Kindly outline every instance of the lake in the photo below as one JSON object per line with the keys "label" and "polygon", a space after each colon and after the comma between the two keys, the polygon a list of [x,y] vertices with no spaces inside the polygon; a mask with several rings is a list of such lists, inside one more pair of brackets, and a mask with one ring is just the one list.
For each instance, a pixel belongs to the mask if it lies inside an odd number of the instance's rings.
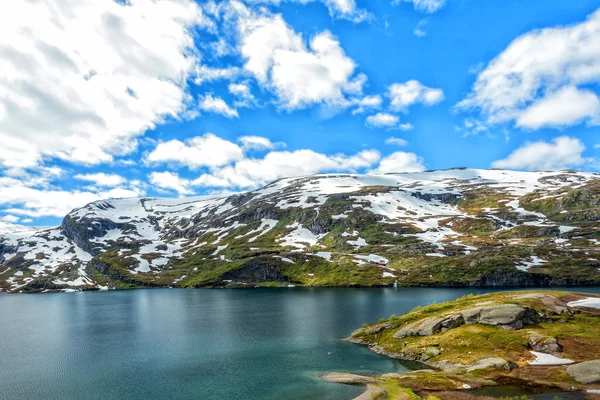
{"label": "lake", "polygon": [[[468,293],[485,293],[493,290],[430,288],[376,288],[372,289],[338,288],[283,288],[279,289],[197,290],[169,289],[41,294],[0,295],[0,399],[145,399],[322,399],[347,400],[359,393],[361,389],[318,380],[317,373],[329,371],[343,371],[368,373],[400,372],[409,369],[399,361],[376,355],[364,348],[341,340],[364,323],[407,312],[416,306],[451,300]],[[574,290],[598,293],[600,288],[570,288]]]}

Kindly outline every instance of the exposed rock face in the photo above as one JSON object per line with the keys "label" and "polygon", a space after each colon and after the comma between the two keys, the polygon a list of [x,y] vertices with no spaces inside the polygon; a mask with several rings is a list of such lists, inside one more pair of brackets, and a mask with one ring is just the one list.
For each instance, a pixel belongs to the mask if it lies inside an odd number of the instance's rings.
{"label": "exposed rock face", "polygon": [[502,358],[493,357],[479,360],[467,368],[469,372],[470,371],[481,369],[490,368],[494,368],[501,369],[509,371],[517,367],[517,365]]}
{"label": "exposed rock face", "polygon": [[547,337],[534,333],[529,337],[529,345],[532,350],[543,353],[555,355],[562,352],[562,346],[558,342],[556,338],[551,337]]}
{"label": "exposed rock face", "polygon": [[579,382],[582,383],[587,384],[600,382],[600,360],[593,360],[585,362],[571,365],[566,368],[566,372]]}
{"label": "exposed rock face", "polygon": [[458,327],[459,326],[465,323],[461,314],[453,314],[440,318],[436,318],[434,317],[425,319],[408,325],[402,328],[394,334],[394,337],[399,338],[403,338],[409,336],[429,336],[439,332]]}
{"label": "exposed rock face", "polygon": [[456,328],[464,324],[481,324],[485,325],[498,326],[509,330],[520,329],[525,325],[530,325],[540,322],[540,315],[534,309],[511,304],[505,304],[495,306],[479,307],[462,310],[448,316],[427,318],[408,325],[397,331],[394,335],[395,338],[403,338],[409,336],[428,336],[451,329]]}
{"label": "exposed rock face", "polygon": [[241,268],[227,272],[222,277],[223,280],[229,280],[243,282],[291,282],[290,278],[286,277],[280,272],[279,267],[272,262],[272,259],[267,259],[259,257],[248,261]]}
{"label": "exposed rock face", "polygon": [[504,305],[493,306],[478,308],[474,308],[462,311],[462,312],[466,324],[473,324],[477,323],[486,325],[499,326],[506,329],[520,329],[525,325],[531,325],[540,321],[539,315],[535,310],[517,305],[506,304]]}

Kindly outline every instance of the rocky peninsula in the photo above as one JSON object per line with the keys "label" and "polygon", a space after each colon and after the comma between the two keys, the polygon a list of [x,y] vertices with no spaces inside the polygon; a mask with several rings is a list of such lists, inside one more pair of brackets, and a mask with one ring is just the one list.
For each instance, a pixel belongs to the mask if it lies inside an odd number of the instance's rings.
{"label": "rocky peninsula", "polygon": [[515,386],[529,390],[546,390],[550,392],[581,392],[588,398],[600,398],[600,295],[553,291],[520,291],[516,292],[500,292],[476,296],[469,295],[448,303],[434,304],[372,324],[365,325],[351,334],[347,341],[367,346],[372,351],[393,358],[421,363],[424,369],[401,374],[385,374],[376,378],[350,374],[325,374],[324,379],[338,383],[368,386],[368,390],[359,399],[416,399],[420,398],[459,399],[473,398],[479,389],[494,386]]}

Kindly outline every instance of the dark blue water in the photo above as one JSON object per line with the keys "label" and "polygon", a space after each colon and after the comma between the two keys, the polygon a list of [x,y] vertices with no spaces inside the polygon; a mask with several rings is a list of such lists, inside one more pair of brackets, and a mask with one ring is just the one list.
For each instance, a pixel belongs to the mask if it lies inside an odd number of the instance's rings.
{"label": "dark blue water", "polygon": [[[378,372],[405,371],[406,367],[398,361],[375,355],[362,347],[340,341],[363,323],[406,312],[418,305],[447,301],[474,291],[474,289],[436,289],[414,288],[386,289],[360,289],[294,288],[290,289],[217,290],[152,290],[14,295],[0,295],[0,399],[142,399],[146,400],[159,399],[350,399],[359,392],[359,388],[324,382],[316,378],[318,373],[327,371]],[[600,288],[580,288],[581,291],[600,292]]]}

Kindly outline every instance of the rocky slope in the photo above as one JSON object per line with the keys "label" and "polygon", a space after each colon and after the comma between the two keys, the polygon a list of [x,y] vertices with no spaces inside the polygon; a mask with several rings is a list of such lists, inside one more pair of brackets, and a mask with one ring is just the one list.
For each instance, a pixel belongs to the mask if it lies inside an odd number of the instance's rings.
{"label": "rocky slope", "polygon": [[178,286],[183,287],[213,287],[257,285],[330,285],[349,286],[402,285],[494,286],[527,285],[534,286],[600,284],[600,224],[600,175],[580,172],[520,172],[497,170],[452,169],[441,171],[380,175],[319,175],[282,179],[255,191],[232,195],[175,199],[124,199],[95,202],[69,213],[58,228],[36,230],[6,224],[0,225],[0,291],[19,291]]}

